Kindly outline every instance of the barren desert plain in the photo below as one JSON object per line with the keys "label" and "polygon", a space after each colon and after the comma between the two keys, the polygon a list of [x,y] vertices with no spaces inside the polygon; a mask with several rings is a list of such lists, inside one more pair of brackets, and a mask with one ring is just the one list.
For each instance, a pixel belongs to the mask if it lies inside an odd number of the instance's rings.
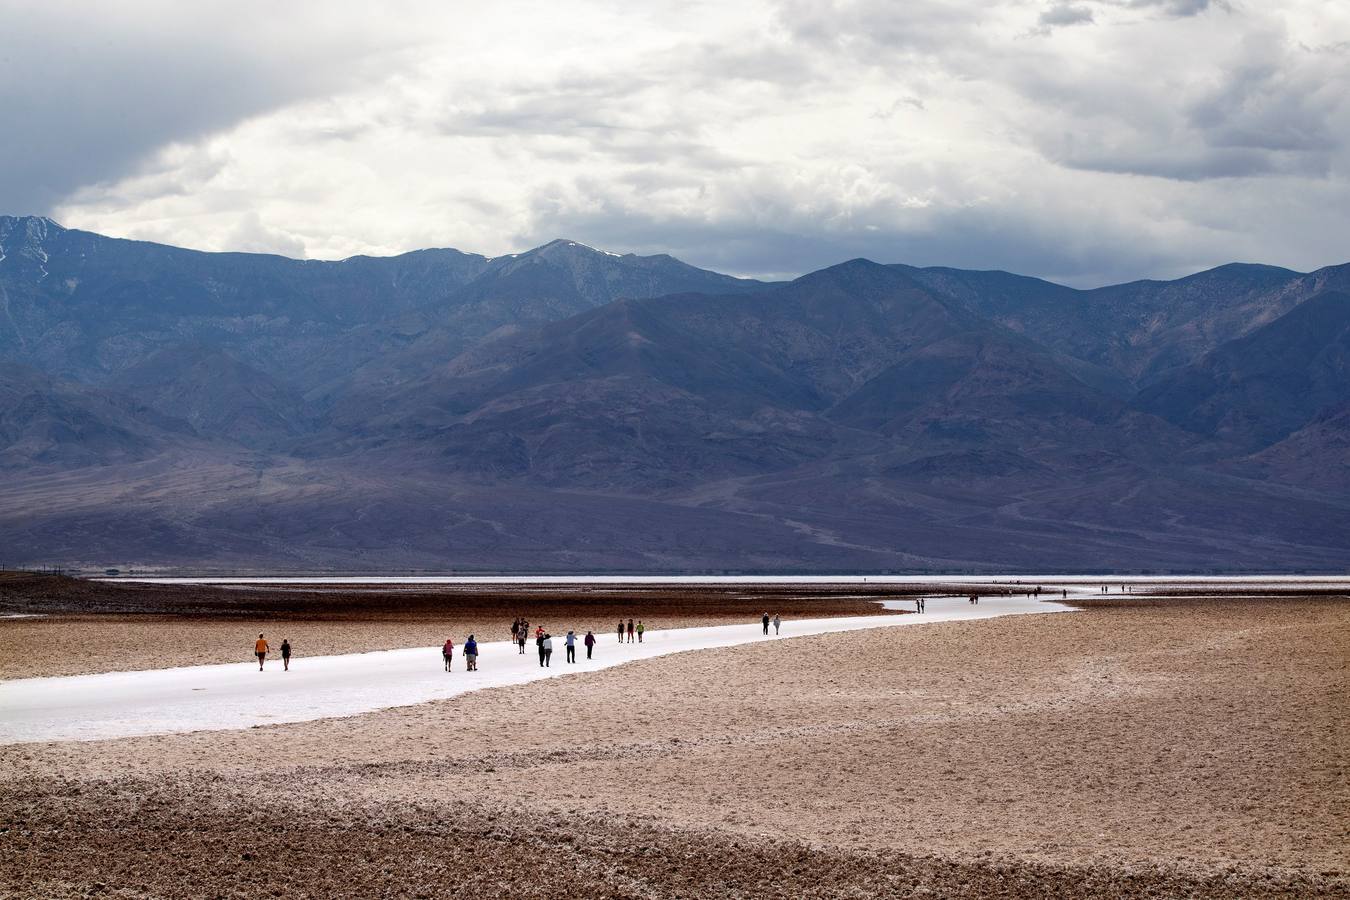
{"label": "barren desert plain", "polygon": [[[1112,594],[1071,588],[1070,612],[924,622],[909,599],[979,592],[989,601],[1025,585],[826,583],[465,585],[200,585],[111,583],[12,573],[0,578],[0,614],[0,641],[0,687],[19,690],[33,678],[224,663],[253,668],[251,640],[260,630],[295,642],[297,671],[313,656],[438,645],[447,636],[502,640],[517,614],[552,630],[595,628],[603,652],[615,654],[613,621],[640,616],[652,630],[755,623],[764,609],[783,615],[784,636],[630,661],[618,666],[350,716],[251,728],[0,745],[0,896],[9,897],[402,897],[1350,897],[1350,585],[1293,582],[1112,583]],[[885,613],[877,600],[898,608],[873,628],[792,637],[792,622]],[[275,660],[259,678],[286,677]]]}

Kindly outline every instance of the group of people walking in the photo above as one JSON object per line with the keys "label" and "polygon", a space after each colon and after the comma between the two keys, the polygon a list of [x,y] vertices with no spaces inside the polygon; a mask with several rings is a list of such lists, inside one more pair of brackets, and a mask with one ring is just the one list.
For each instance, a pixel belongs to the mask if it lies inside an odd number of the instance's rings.
{"label": "group of people walking", "polygon": [[[566,662],[573,665],[576,661],[576,648],[579,641],[585,648],[587,660],[592,659],[598,640],[590,629],[580,640],[574,631],[568,630],[563,640]],[[642,643],[646,629],[643,621],[630,618],[618,622],[616,632],[619,643]],[[553,636],[541,626],[536,626],[533,637],[538,653],[540,667],[550,668],[553,649]],[[511,642],[518,647],[519,654],[523,654],[530,639],[530,622],[518,616],[511,625]],[[465,662],[465,671],[477,671],[478,644],[474,635],[470,634],[461,649]],[[255,652],[261,672],[272,647],[261,632],[255,644]],[[441,647],[445,672],[451,672],[455,646],[453,639],[448,638]],[[764,634],[768,635],[771,624],[777,636],[782,622],[780,615],[765,612],[761,620]],[[283,638],[279,650],[284,669],[288,671],[293,649],[288,639]]]}
{"label": "group of people walking", "polygon": [[634,642],[635,635],[638,643],[642,643],[645,630],[645,625],[639,619],[635,626],[633,618],[628,618],[626,625],[622,619],[618,622],[617,633],[619,643],[624,643],[626,633],[628,643]]}
{"label": "group of people walking", "polygon": [[[270,650],[270,645],[261,632],[255,642],[255,653],[259,666],[259,671],[263,671],[265,662]],[[292,654],[292,648],[287,638],[283,638],[279,651],[285,672],[289,670],[289,664]]]}
{"label": "group of people walking", "polygon": [[[477,671],[478,645],[474,635],[470,634],[462,647],[466,671]],[[452,639],[447,639],[443,645],[442,652],[445,671],[449,673],[452,669],[452,664],[454,645]]]}

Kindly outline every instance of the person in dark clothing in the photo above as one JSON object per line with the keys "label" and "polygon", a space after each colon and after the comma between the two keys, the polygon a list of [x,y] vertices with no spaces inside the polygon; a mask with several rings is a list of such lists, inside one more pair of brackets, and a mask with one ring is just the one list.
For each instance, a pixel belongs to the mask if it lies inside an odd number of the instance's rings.
{"label": "person in dark clothing", "polygon": [[478,647],[474,636],[471,634],[466,641],[464,647],[464,652],[467,671],[477,671],[477,663]]}
{"label": "person in dark clothing", "polygon": [[763,634],[767,636],[769,632],[770,618],[769,614],[765,612],[762,617]]}
{"label": "person in dark clothing", "polygon": [[511,639],[514,644],[518,637],[521,623],[519,617],[513,621],[511,628]]}
{"label": "person in dark clothing", "polygon": [[571,663],[575,663],[575,646],[576,638],[574,632],[569,630],[565,638],[566,662]]}
{"label": "person in dark clothing", "polygon": [[618,624],[617,630],[618,638],[619,643],[623,644],[625,630],[624,623],[621,619]]}
{"label": "person in dark clothing", "polygon": [[635,636],[635,627],[634,620],[630,618],[627,622],[627,639],[628,643],[634,642]]}
{"label": "person in dark clothing", "polygon": [[545,639],[546,637],[541,628],[536,636],[536,643],[539,656],[539,663],[542,668],[545,664]]}
{"label": "person in dark clothing", "polygon": [[289,670],[289,664],[292,652],[288,639],[284,638],[280,650],[283,663],[284,672]]}
{"label": "person in dark clothing", "polygon": [[586,657],[588,660],[592,658],[593,649],[596,643],[596,639],[593,632],[589,631],[584,639],[584,643],[586,647]]}
{"label": "person in dark clothing", "polygon": [[551,634],[545,633],[542,639],[542,653],[543,665],[546,667],[551,667],[552,642]]}

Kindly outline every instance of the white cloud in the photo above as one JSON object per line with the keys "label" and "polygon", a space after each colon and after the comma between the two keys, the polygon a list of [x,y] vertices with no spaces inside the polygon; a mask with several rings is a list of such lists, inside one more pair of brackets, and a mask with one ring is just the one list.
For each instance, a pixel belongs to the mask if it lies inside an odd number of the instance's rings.
{"label": "white cloud", "polygon": [[[23,66],[7,70],[0,111],[42,106],[32,131],[67,107],[78,121],[53,137],[25,135],[31,148],[1,161],[47,191],[5,195],[51,198],[41,210],[73,226],[212,249],[262,248],[327,258],[444,245],[498,255],[560,235],[618,250],[670,251],[695,263],[748,274],[791,274],[860,254],[884,261],[1008,268],[1080,283],[1183,271],[1240,257],[1308,269],[1347,255],[1326,235],[1346,232],[1347,170],[1349,13],[1314,0],[1267,5],[1176,0],[942,0],[825,0],[682,5],[594,0],[551,6],[505,1],[452,6],[410,5],[374,20],[333,6],[298,8],[277,20],[220,6],[198,27],[166,6],[122,14],[117,51],[45,85],[26,65],[66,51],[52,14],[28,31]],[[43,142],[95,147],[105,131],[114,137],[107,152],[56,153]],[[144,107],[130,128],[116,125],[118,104]],[[138,56],[156,60],[153,78],[123,64]]]}

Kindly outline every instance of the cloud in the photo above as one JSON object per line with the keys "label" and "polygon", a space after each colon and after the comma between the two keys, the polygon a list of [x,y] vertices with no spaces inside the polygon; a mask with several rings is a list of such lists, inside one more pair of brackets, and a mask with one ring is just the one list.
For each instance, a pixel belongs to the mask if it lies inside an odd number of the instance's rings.
{"label": "cloud", "polygon": [[1348,193],[1350,110],[1339,86],[1349,82],[1350,12],[1311,0],[1269,5],[1173,0],[754,0],[743,3],[583,0],[550,8],[515,0],[454,6],[408,3],[377,17],[354,5],[207,8],[190,16],[171,4],[120,6],[77,29],[70,6],[13,4],[23,41],[0,37],[0,109],[22,140],[0,143],[0,195],[8,211],[45,212],[72,226],[211,249],[259,249],[329,258],[446,245],[496,256],[562,235],[617,251],[672,252],[696,263],[744,274],[788,275],[862,254],[881,261],[1005,268],[1072,281],[1169,275],[1238,258],[1309,268],[1344,257],[1331,236],[1349,231]]}
{"label": "cloud", "polygon": [[226,6],[133,0],[111,4],[56,4],[26,0],[0,1],[0,74],[0,121],[5,122],[6,137],[0,144],[0,194],[12,212],[41,211],[83,185],[125,175],[168,143],[194,140],[307,97],[350,89],[365,77],[372,52],[406,45],[408,40],[375,22],[375,28],[323,15],[327,5],[315,2],[274,4],[251,0]]}
{"label": "cloud", "polygon": [[1094,12],[1089,6],[1059,2],[1051,5],[1038,17],[1038,24],[1042,30],[1046,30],[1071,25],[1092,23],[1094,19]]}
{"label": "cloud", "polygon": [[1196,16],[1211,7],[1211,0],[1129,0],[1128,6],[1137,9],[1157,9],[1170,16],[1181,17]]}
{"label": "cloud", "polygon": [[276,254],[296,258],[305,258],[305,246],[303,240],[280,229],[265,225],[257,211],[250,211],[243,216],[227,238],[228,244],[239,251],[246,252]]}

